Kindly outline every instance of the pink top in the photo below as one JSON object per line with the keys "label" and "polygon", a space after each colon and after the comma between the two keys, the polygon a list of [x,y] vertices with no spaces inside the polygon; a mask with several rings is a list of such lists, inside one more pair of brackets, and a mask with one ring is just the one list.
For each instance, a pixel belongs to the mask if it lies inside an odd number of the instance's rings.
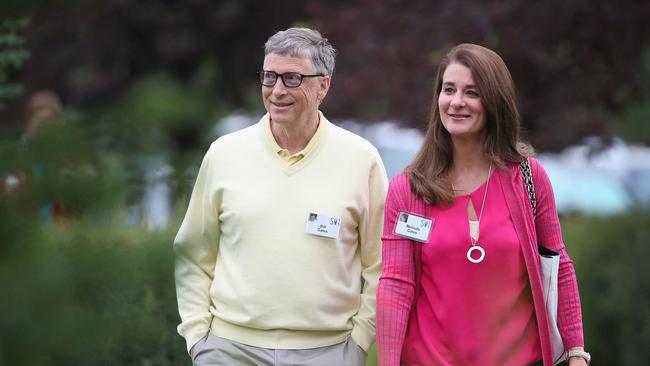
{"label": "pink top", "polygon": [[[471,197],[475,210],[480,213],[486,186],[482,185],[470,195],[457,197],[450,207],[433,207],[431,212],[434,222],[428,242],[422,248],[421,293],[411,318],[404,346],[403,360],[406,365],[528,365],[542,358],[531,295],[524,260],[501,187],[496,177],[492,175],[486,196],[485,205],[480,223],[480,236],[477,243],[486,251],[485,258],[479,263],[471,263],[466,257],[467,250],[471,247],[467,211],[468,201]],[[478,252],[474,251],[473,257],[478,258]]]}
{"label": "pink top", "polygon": [[[552,366],[552,354],[542,287],[537,242],[561,254],[558,287],[558,324],[566,349],[583,345],[582,323],[580,303],[574,269],[564,247],[551,185],[545,172],[537,160],[530,158],[536,193],[538,214],[534,220],[518,164],[509,164],[508,171],[496,170],[491,179],[483,220],[491,221],[490,228],[481,223],[481,237],[478,242],[486,249],[486,257],[479,265],[498,267],[497,263],[510,263],[514,268],[491,268],[483,289],[469,284],[481,281],[482,277],[471,273],[478,268],[467,267],[466,251],[470,246],[467,226],[465,232],[467,242],[464,248],[444,252],[444,257],[435,258],[432,242],[424,245],[393,234],[397,215],[401,210],[436,218],[431,236],[443,224],[442,209],[427,205],[411,193],[409,182],[405,174],[397,175],[391,182],[386,202],[384,232],[382,239],[382,274],[377,293],[377,347],[380,366],[411,365],[409,357],[430,357],[419,350],[414,350],[412,344],[430,342],[423,349],[436,351],[447,364],[491,364],[486,361],[476,363],[477,357],[502,357],[511,349],[523,357],[534,356],[537,349],[544,361],[544,366]],[[492,318],[500,311],[509,307],[514,311],[509,319],[501,322],[502,326],[487,324],[485,317],[474,314],[474,320],[483,322],[481,330],[468,319],[461,318],[474,310],[492,312]],[[537,327],[537,343],[530,339],[531,325],[522,328],[528,307],[512,299],[518,298],[523,302],[531,296],[536,323],[545,325]],[[467,197],[457,198],[456,207],[443,209],[447,211],[458,210],[459,221],[452,226],[467,225],[466,209]],[[414,290],[420,281],[426,294],[417,297],[417,311],[412,314],[411,309],[415,295]],[[507,285],[494,290],[488,280],[508,277],[512,276]],[[504,253],[500,248],[513,244],[513,238],[521,250]],[[479,211],[482,198],[472,194],[474,207]],[[503,296],[488,296],[504,290],[510,300],[505,301]],[[457,234],[458,230],[444,230],[445,237]],[[414,258],[422,258],[422,266],[414,265]],[[485,331],[492,331],[494,336],[485,340]],[[491,233],[500,220],[499,234]],[[445,239],[446,246],[459,239]],[[518,333],[519,337],[511,341],[507,338]],[[446,291],[435,294],[431,289]],[[446,271],[433,266],[446,266]],[[496,204],[500,213],[493,213]],[[432,332],[443,333],[432,337]],[[522,285],[522,280],[528,282],[528,286]],[[416,339],[418,333],[424,338]],[[460,285],[454,290],[454,284]]]}

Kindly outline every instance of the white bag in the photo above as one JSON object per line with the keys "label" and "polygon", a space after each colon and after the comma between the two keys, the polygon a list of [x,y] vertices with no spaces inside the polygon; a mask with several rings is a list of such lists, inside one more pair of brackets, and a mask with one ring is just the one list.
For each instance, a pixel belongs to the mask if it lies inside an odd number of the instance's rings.
{"label": "white bag", "polygon": [[[554,365],[566,360],[567,356],[557,324],[558,300],[558,281],[560,254],[538,244],[538,249],[539,253],[545,303],[547,314],[549,331],[553,354]],[[522,179],[530,200],[533,216],[536,216],[536,199],[532,174],[529,161],[526,157],[521,162],[520,166],[522,174]]]}
{"label": "white bag", "polygon": [[538,245],[540,257],[540,263],[542,274],[544,296],[548,319],[550,338],[552,344],[554,365],[566,360],[567,356],[557,324],[558,298],[558,278],[560,255],[556,252],[542,246]]}

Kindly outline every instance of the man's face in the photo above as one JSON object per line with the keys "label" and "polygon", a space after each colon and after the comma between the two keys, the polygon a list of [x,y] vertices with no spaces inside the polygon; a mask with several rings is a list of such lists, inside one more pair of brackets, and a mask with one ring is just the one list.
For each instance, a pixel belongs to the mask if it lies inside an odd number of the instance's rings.
{"label": "man's face", "polygon": [[[329,88],[330,76],[303,78],[300,86],[293,88],[287,88],[279,76],[276,84],[272,87],[262,86],[262,95],[265,108],[269,113],[273,123],[286,124],[300,124],[305,123],[312,119],[316,118],[319,104],[324,98]],[[295,72],[305,75],[310,75],[318,73],[306,58],[271,53],[264,58],[263,70],[283,74],[289,72]]]}

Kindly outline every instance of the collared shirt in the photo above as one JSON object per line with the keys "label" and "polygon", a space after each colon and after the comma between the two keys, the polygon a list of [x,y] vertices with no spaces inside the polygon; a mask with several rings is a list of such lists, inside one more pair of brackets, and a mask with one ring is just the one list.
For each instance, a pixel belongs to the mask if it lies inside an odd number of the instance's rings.
{"label": "collared shirt", "polygon": [[271,122],[270,116],[263,125],[265,133],[269,141],[274,148],[274,150],[287,164],[287,166],[292,166],[309,154],[318,143],[322,137],[324,128],[322,123],[320,123],[321,113],[319,110],[319,123],[316,131],[304,149],[291,155],[288,149],[283,148],[279,146],[273,135],[270,124]]}

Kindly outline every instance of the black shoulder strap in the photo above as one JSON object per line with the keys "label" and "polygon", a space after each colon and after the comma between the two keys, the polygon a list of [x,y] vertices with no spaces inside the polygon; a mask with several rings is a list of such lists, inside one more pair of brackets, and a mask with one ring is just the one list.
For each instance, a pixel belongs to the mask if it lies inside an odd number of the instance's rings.
{"label": "black shoulder strap", "polygon": [[536,200],[534,184],[529,159],[525,158],[520,161],[520,167],[522,174],[522,178],[528,194],[534,218],[536,215]]}

